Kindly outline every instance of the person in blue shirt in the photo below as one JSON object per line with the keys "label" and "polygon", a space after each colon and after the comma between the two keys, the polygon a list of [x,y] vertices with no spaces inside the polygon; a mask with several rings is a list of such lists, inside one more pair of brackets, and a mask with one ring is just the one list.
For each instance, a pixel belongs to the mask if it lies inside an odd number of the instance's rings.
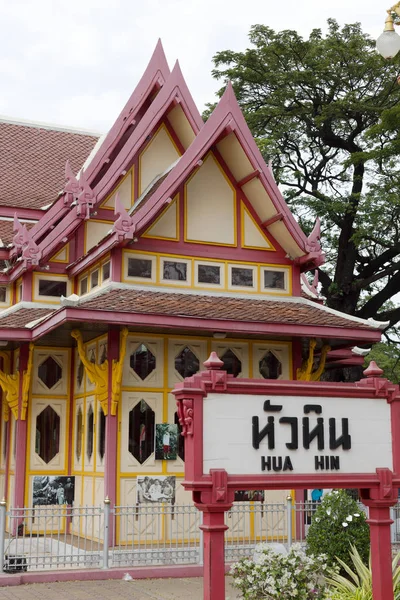
{"label": "person in blue shirt", "polygon": [[312,502],[321,502],[321,500],[323,493],[323,489],[313,489],[311,493],[311,498]]}

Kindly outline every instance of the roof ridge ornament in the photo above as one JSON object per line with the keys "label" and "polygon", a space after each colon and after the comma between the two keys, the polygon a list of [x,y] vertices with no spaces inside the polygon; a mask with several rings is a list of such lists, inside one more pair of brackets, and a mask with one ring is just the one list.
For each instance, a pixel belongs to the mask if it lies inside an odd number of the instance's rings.
{"label": "roof ridge ornament", "polygon": [[77,215],[84,218],[85,220],[89,219],[90,215],[90,210],[93,206],[95,198],[93,191],[88,182],[84,171],[83,170],[80,172],[79,183],[79,188],[76,200],[77,204]]}
{"label": "roof ridge ornament", "polygon": [[76,201],[79,190],[79,184],[78,180],[74,174],[71,167],[69,160],[67,160],[65,167],[65,178],[66,182],[64,188],[64,204],[72,204],[72,202]]}
{"label": "roof ridge ornament", "polygon": [[115,196],[115,206],[114,213],[117,217],[117,218],[113,225],[112,230],[113,233],[117,234],[120,243],[126,239],[133,239],[135,234],[136,228],[133,218],[129,215],[127,211],[123,205],[118,191]]}
{"label": "roof ridge ornament", "polygon": [[14,213],[13,233],[15,234],[13,237],[12,244],[14,247],[13,253],[15,253],[22,249],[24,242],[24,229],[17,216],[17,213]]}
{"label": "roof ridge ornament", "polygon": [[311,252],[321,251],[320,239],[321,235],[321,227],[320,218],[317,216],[314,227],[311,233],[307,239],[307,251]]}
{"label": "roof ridge ornament", "polygon": [[25,263],[25,266],[34,266],[38,265],[40,260],[42,256],[42,252],[34,241],[32,236],[25,224],[23,227],[23,246],[22,257]]}

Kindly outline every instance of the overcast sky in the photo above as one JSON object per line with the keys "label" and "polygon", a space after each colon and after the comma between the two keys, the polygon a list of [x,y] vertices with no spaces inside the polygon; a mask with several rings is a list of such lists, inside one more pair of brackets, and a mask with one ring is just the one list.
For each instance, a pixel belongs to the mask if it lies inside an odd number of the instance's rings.
{"label": "overcast sky", "polygon": [[0,114],[18,118],[73,126],[104,132],[112,125],[145,68],[157,41],[161,37],[170,67],[179,59],[183,73],[199,109],[203,110],[205,103],[213,100],[218,84],[211,76],[212,58],[217,51],[226,49],[243,50],[248,46],[248,33],[251,25],[261,23],[278,30],[295,29],[307,37],[312,28],[325,28],[327,17],[336,18],[341,25],[360,21],[364,31],[376,38],[383,29],[386,5],[379,2],[336,0],[332,2],[309,0],[242,0],[0,0]]}

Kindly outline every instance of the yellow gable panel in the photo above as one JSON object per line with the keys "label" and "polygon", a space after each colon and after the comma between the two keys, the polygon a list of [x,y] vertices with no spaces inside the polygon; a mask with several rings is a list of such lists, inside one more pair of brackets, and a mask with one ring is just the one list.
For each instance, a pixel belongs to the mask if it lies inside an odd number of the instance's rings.
{"label": "yellow gable panel", "polygon": [[172,203],[167,207],[155,222],[145,233],[142,237],[149,238],[178,240],[178,201],[176,197]]}
{"label": "yellow gable panel", "polygon": [[168,114],[168,119],[175,133],[179,139],[182,145],[186,150],[193,141],[195,137],[194,132],[180,105],[176,105]]}
{"label": "yellow gable panel", "polygon": [[139,157],[139,163],[140,167],[139,190],[140,195],[154,179],[163,172],[178,159],[180,155],[164,125],[163,124]]}
{"label": "yellow gable panel", "polygon": [[92,248],[98,244],[107,234],[112,228],[113,223],[111,222],[98,221],[90,220],[85,223],[85,253]]}
{"label": "yellow gable panel", "polygon": [[255,221],[244,205],[242,203],[242,247],[248,248],[274,250],[275,249],[260,229]]}
{"label": "yellow gable panel", "polygon": [[69,260],[69,246],[67,243],[63,248],[52,257],[51,257],[50,261],[52,262],[67,263]]}
{"label": "yellow gable panel", "polygon": [[119,197],[125,209],[129,210],[133,203],[133,168],[124,178],[122,181],[114,191],[112,195],[107,198],[101,205],[102,208],[108,208],[114,210],[115,204],[115,196],[118,191]]}
{"label": "yellow gable panel", "polygon": [[235,192],[213,155],[209,154],[203,163],[186,185],[186,241],[227,245],[236,245],[236,213]]}

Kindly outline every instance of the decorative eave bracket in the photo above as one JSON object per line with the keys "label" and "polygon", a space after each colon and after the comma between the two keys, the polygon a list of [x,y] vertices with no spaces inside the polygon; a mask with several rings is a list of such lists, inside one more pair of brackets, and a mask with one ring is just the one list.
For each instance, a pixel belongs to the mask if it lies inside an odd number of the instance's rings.
{"label": "decorative eave bracket", "polygon": [[[108,371],[109,362],[107,358],[101,365],[90,362],[87,358],[81,334],[78,330],[72,330],[71,335],[77,342],[78,355],[84,366],[86,374],[95,387],[95,395],[102,408],[104,415],[108,416],[108,406],[109,386]],[[120,334],[119,355],[118,360],[112,360],[112,367],[111,405],[110,415],[114,416],[117,414],[117,410],[121,397],[121,388],[123,368],[126,351],[126,340],[128,333],[128,329],[124,327]]]}
{"label": "decorative eave bracket", "polygon": [[[6,401],[7,409],[3,408],[3,417],[7,422],[9,418],[9,410],[11,410],[16,421],[19,416],[19,385],[20,379],[18,373],[12,374],[0,371],[0,386],[4,394],[4,398]],[[27,367],[22,376],[22,399],[20,420],[26,420],[27,409],[28,407],[32,375],[34,348],[34,343],[29,343],[29,353]],[[0,355],[8,366],[9,364],[9,356],[3,352]]]}
{"label": "decorative eave bracket", "polygon": [[65,179],[66,181],[63,192],[64,196],[64,204],[69,206],[70,208],[77,207],[77,216],[87,220],[90,216],[90,210],[93,206],[95,201],[95,196],[87,180],[84,170],[80,171],[79,182],[73,172],[68,160],[65,167]]}
{"label": "decorative eave bracket", "polygon": [[115,198],[115,210],[114,212],[117,218],[113,225],[112,232],[117,235],[118,241],[122,242],[125,240],[131,240],[135,237],[136,226],[134,222],[133,217],[129,215],[122,203],[120,199],[119,193],[117,191]]}
{"label": "decorative eave bracket", "polygon": [[10,257],[15,256],[22,251],[22,258],[25,267],[38,265],[42,255],[42,253],[37,244],[35,243],[31,234],[25,225],[22,225],[18,219],[17,215],[15,212],[14,217],[13,234],[14,232],[13,243],[12,241],[13,247],[10,252]]}
{"label": "decorative eave bracket", "polygon": [[314,364],[314,354],[317,343],[316,338],[311,338],[309,345],[309,354],[307,358],[303,360],[301,367],[297,371],[297,380],[304,381],[319,381],[324,371],[327,355],[331,349],[329,345],[323,345],[321,351],[319,364],[317,369],[313,370]]}
{"label": "decorative eave bracket", "polygon": [[112,386],[111,409],[111,415],[114,416],[116,415],[122,392],[121,388],[123,369],[126,352],[126,341],[128,334],[128,330],[126,327],[122,329],[120,336],[119,353],[118,360],[113,359],[112,364]]}
{"label": "decorative eave bracket", "polygon": [[95,387],[95,394],[97,399],[100,403],[104,414],[108,415],[108,361],[107,359],[100,365],[90,362],[87,358],[81,334],[79,330],[72,330],[71,335],[77,342],[77,349],[79,357],[84,366],[86,374],[91,382]]}

